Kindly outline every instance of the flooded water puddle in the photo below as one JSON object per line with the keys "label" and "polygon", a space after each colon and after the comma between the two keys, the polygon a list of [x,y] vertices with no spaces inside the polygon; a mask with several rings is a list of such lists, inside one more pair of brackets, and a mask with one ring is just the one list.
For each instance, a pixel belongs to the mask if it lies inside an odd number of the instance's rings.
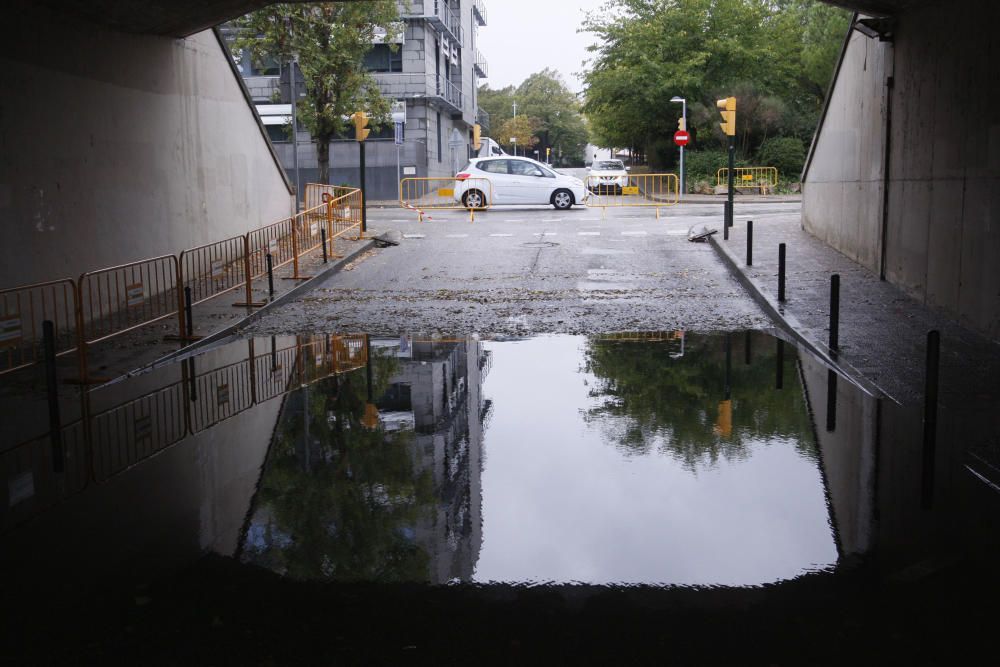
{"label": "flooded water puddle", "polygon": [[[309,335],[233,340],[118,382],[80,393],[81,403],[55,438],[23,408],[5,417],[11,433],[40,432],[0,452],[0,475],[8,490],[0,520],[3,565],[26,587],[124,579],[149,580],[191,565],[210,554],[302,582],[510,585],[527,588],[574,584],[608,587],[756,587],[828,572],[838,575],[865,560],[889,575],[928,558],[992,540],[997,512],[992,447],[997,412],[978,404],[975,420],[953,406],[942,406],[937,458],[921,449],[921,415],[869,395],[794,346],[762,332],[712,334],[671,331],[594,336],[557,336],[496,340],[395,335]],[[63,548],[48,549],[57,534]]]}
{"label": "flooded water puddle", "polygon": [[835,566],[837,555],[813,427],[791,354],[783,362],[784,387],[776,390],[777,343],[767,335],[703,336],[674,332],[615,337],[546,337],[504,342],[465,340],[438,342],[399,338],[370,340],[372,369],[319,384],[290,397],[278,425],[240,558],[299,578],[532,584],[553,583],[684,585],[757,585]]}

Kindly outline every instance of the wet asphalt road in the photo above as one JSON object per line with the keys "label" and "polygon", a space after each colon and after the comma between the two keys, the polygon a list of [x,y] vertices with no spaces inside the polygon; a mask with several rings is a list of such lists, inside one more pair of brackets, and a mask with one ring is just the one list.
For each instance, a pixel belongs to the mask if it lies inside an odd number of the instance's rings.
{"label": "wet asphalt road", "polygon": [[[403,236],[400,246],[371,251],[301,299],[267,315],[248,330],[256,334],[320,332],[391,334],[410,333],[499,337],[555,333],[578,334],[686,329],[692,331],[738,330],[770,327],[770,322],[729,273],[708,244],[687,242],[687,231],[695,223],[721,229],[721,205],[699,203],[664,209],[658,221],[653,209],[608,209],[604,221],[600,210],[575,207],[562,213],[550,207],[508,207],[477,214],[474,224],[464,212],[433,212],[431,220],[420,223],[415,212],[394,208],[369,210],[369,229],[376,233],[398,230]],[[754,218],[756,225],[800,215],[799,203],[747,203],[740,206],[736,219]]]}

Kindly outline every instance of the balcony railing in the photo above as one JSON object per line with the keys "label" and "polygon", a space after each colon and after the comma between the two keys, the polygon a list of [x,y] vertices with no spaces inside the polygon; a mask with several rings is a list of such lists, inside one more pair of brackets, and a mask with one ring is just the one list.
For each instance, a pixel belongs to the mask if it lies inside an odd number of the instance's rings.
{"label": "balcony railing", "polygon": [[[422,4],[414,2],[411,9],[403,12],[403,18],[422,18],[432,25],[440,32],[460,46],[464,46],[464,33],[459,12],[443,0],[423,0]],[[457,6],[458,1],[454,0]]]}
{"label": "balcony railing", "polygon": [[376,78],[379,84],[380,92],[385,96],[397,99],[428,99],[435,100],[447,107],[454,113],[464,113],[464,98],[461,88],[442,77],[424,73],[407,74],[377,74]]}
{"label": "balcony railing", "polygon": [[481,52],[477,49],[475,53],[474,68],[478,75],[483,78],[488,78],[488,66],[485,58]]}
{"label": "balcony railing", "polygon": [[480,26],[487,26],[487,15],[484,0],[474,0],[473,7],[473,16],[474,18]]}

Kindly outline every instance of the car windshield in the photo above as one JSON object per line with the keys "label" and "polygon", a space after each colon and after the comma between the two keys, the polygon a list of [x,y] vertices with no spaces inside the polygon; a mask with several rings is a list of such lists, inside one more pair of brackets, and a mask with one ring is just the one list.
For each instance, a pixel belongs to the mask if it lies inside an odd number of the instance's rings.
{"label": "car windshield", "polygon": [[622,161],[618,160],[612,160],[610,161],[605,161],[595,162],[593,166],[593,170],[598,171],[624,171],[624,165]]}

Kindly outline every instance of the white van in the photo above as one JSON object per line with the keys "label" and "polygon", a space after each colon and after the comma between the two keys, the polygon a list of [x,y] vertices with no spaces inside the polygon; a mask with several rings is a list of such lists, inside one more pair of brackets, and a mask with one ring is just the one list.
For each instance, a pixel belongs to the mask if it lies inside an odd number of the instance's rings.
{"label": "white van", "polygon": [[482,137],[480,140],[481,144],[480,149],[476,157],[483,158],[501,156],[507,156],[505,152],[495,140],[487,137]]}

